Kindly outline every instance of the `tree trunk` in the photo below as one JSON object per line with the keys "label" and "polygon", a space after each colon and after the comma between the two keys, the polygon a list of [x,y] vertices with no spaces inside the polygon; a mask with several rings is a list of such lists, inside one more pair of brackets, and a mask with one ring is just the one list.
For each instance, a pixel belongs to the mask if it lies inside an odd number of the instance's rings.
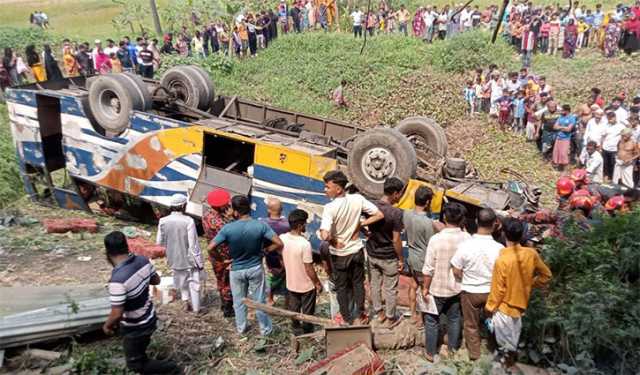
{"label": "tree trunk", "polygon": [[157,36],[161,37],[163,34],[159,17],[155,0],[150,0],[150,6],[154,24],[155,29]]}

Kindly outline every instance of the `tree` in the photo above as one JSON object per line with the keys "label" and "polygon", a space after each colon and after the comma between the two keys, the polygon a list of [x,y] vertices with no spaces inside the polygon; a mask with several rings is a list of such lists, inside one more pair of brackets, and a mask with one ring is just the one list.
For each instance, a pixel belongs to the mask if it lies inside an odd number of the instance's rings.
{"label": "tree", "polygon": [[120,5],[122,7],[121,12],[112,19],[112,22],[118,31],[128,26],[130,29],[131,33],[136,33],[135,27],[137,26],[141,34],[146,33],[147,29],[145,25],[145,21],[149,11],[147,2],[142,0],[111,0],[116,4]]}

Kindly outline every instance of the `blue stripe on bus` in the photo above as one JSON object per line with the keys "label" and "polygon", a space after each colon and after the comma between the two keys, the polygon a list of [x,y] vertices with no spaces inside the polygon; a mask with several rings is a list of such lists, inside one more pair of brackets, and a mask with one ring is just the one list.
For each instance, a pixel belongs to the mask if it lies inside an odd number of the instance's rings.
{"label": "blue stripe on bus", "polygon": [[329,200],[325,195],[319,196],[319,195],[291,192],[254,186],[254,191],[262,192],[262,193],[274,196],[278,196],[294,200],[302,200],[313,203],[320,204],[325,204],[329,202]]}
{"label": "blue stripe on bus", "polygon": [[[165,166],[156,173],[150,181],[179,181],[188,180],[195,181],[196,179],[195,177],[189,176],[179,172],[171,168],[172,167]],[[160,175],[164,176],[165,178],[158,177]]]}
{"label": "blue stripe on bus", "polygon": [[[103,140],[112,142],[117,143],[122,145],[126,145],[129,141],[129,139],[120,137],[106,137],[98,133],[94,130],[90,129],[82,128],[81,131],[84,135],[85,134],[92,136],[97,137]],[[115,152],[119,151],[113,150],[111,151]]]}
{"label": "blue stripe on bus", "polygon": [[283,171],[257,164],[254,164],[254,176],[258,179],[293,188],[301,189],[319,193],[324,193],[324,182],[322,181],[292,173]]}
{"label": "blue stripe on bus", "polygon": [[[94,153],[84,150],[64,145],[63,148],[64,148],[65,156],[71,153],[74,157],[76,163],[75,167],[81,171],[85,167],[87,174],[86,176],[93,176],[98,174],[102,172],[102,169],[96,168],[94,161]],[[105,156],[102,156],[107,164],[111,159]],[[67,162],[69,162],[69,157],[66,157]]]}
{"label": "blue stripe on bus", "polygon": [[199,165],[193,162],[186,159],[186,157],[180,157],[175,160],[193,169],[197,170],[201,167]]}
{"label": "blue stripe on bus", "polygon": [[19,143],[22,150],[22,158],[26,164],[29,164],[35,166],[43,167],[45,163],[43,151],[41,142],[27,141],[23,141]]}
{"label": "blue stripe on bus", "polygon": [[171,196],[178,193],[188,195],[186,190],[173,190],[161,189],[147,186],[144,189],[140,194],[140,196]]}

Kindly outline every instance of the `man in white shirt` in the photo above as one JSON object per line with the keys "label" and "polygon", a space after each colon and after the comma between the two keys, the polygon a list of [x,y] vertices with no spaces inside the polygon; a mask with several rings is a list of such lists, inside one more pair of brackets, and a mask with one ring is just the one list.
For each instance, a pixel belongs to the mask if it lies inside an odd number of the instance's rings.
{"label": "man in white shirt", "polygon": [[469,234],[461,230],[463,224],[466,211],[462,205],[450,202],[444,208],[443,213],[445,228],[431,238],[428,244],[422,271],[423,275],[422,291],[425,303],[434,303],[438,314],[424,313],[426,360],[433,363],[438,352],[438,341],[440,326],[440,316],[447,315],[448,347],[450,353],[459,349],[462,320],[460,306],[460,300],[461,284],[454,276],[450,262],[460,244],[470,238]]}
{"label": "man in white shirt", "polygon": [[582,151],[580,158],[580,162],[587,172],[587,176],[589,180],[595,183],[603,183],[603,159],[600,153],[597,149],[598,145],[595,141],[592,140],[587,143],[586,147]]}
{"label": "man in white shirt", "polygon": [[351,17],[353,21],[353,29],[354,37],[362,37],[362,25],[364,14],[360,9],[356,9],[355,11],[351,13]]}
{"label": "man in white shirt", "polygon": [[156,243],[165,247],[168,266],[172,269],[174,276],[174,287],[180,291],[180,295],[188,310],[198,313],[200,309],[200,274],[204,267],[195,223],[193,218],[184,214],[188,198],[182,194],[175,194],[170,198],[171,214],[159,220]]}
{"label": "man in white shirt", "polygon": [[434,28],[434,22],[437,17],[437,13],[433,10],[431,6],[427,6],[425,11],[422,16],[425,24],[425,29],[424,40],[429,43],[431,43],[433,38]]}
{"label": "man in white shirt", "polygon": [[596,145],[600,147],[604,136],[604,132],[607,126],[607,121],[604,115],[604,111],[596,105],[592,106],[593,116],[587,123],[585,133],[583,138],[584,146],[586,146],[590,141],[594,141]]}
{"label": "man in white shirt", "polygon": [[[359,229],[384,219],[384,215],[375,204],[371,203],[359,194],[346,194],[347,178],[343,172],[335,170],[326,173],[323,179],[325,183],[325,193],[332,201],[324,206],[318,237],[330,244],[329,249],[336,291],[342,319],[349,324],[368,324],[368,318],[365,313],[364,266],[364,245],[359,235]],[[355,301],[355,317],[351,310],[351,295]],[[361,221],[362,214],[368,214],[368,218]]]}
{"label": "man in white shirt", "polygon": [[611,111],[612,112],[607,112],[607,125],[603,134],[603,139],[601,143],[603,152],[604,168],[604,175],[609,182],[612,179],[615,165],[618,146],[621,136],[621,132],[626,127],[616,120],[616,113]]}
{"label": "man in white shirt", "polygon": [[614,98],[611,104],[616,115],[616,118],[618,122],[624,125],[627,125],[628,123],[629,112],[625,109],[622,105],[624,98],[620,97],[615,97],[617,98]]}
{"label": "man in white shirt", "polygon": [[100,49],[102,48],[101,44],[101,40],[97,39],[94,42],[94,50],[93,48],[91,52],[92,60],[94,65],[94,69],[98,72],[97,59],[96,57]]}
{"label": "man in white shirt", "polygon": [[118,45],[117,47],[112,39],[107,39],[107,47],[104,48],[104,52],[107,56],[111,56],[112,53],[117,53],[118,49]]}
{"label": "man in white shirt", "polygon": [[501,250],[504,246],[493,239],[492,233],[496,224],[496,215],[492,209],[484,208],[478,212],[477,217],[478,231],[471,238],[460,244],[450,263],[453,268],[453,272],[457,279],[461,281],[461,303],[464,320],[464,336],[470,359],[475,360],[479,358],[481,354],[480,326],[482,312],[491,288],[491,283],[494,264]]}

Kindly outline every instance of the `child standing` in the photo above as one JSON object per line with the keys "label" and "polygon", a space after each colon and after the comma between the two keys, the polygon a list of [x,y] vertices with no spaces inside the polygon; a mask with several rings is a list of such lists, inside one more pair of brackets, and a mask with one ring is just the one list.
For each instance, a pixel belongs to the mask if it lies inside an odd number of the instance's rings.
{"label": "child standing", "polygon": [[482,78],[477,78],[475,81],[474,87],[475,93],[475,109],[476,113],[478,113],[483,110],[481,106],[482,104],[483,89],[482,82]]}
{"label": "child standing", "polygon": [[467,104],[468,112],[469,115],[472,116],[475,114],[476,95],[476,91],[474,86],[473,81],[468,81],[467,84],[466,88],[464,90],[464,98]]}
{"label": "child standing", "polygon": [[510,120],[513,103],[513,101],[509,94],[508,90],[504,88],[502,96],[498,98],[496,102],[498,111],[498,120],[501,130],[504,131]]}
{"label": "child standing", "polygon": [[343,93],[344,88],[347,84],[346,80],[342,80],[340,85],[333,91],[332,96],[335,105],[340,108],[346,108],[348,105]]}
{"label": "child standing", "polygon": [[529,96],[525,102],[525,123],[526,121],[525,128],[525,134],[527,141],[534,141],[537,137],[536,133],[535,116],[534,114],[536,105],[535,96]]}
{"label": "child standing", "polygon": [[525,126],[524,122],[526,113],[525,108],[525,94],[524,90],[519,90],[516,97],[513,102],[514,112],[514,120],[512,128],[516,134],[522,134]]}

